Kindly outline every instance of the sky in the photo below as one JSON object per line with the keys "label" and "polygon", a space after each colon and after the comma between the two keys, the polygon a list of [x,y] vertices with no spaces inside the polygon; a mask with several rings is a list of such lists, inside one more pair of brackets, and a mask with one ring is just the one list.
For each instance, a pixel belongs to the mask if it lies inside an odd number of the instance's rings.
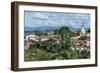
{"label": "sky", "polygon": [[90,14],[84,13],[74,13],[60,12],[54,12],[40,11],[24,11],[24,27],[33,27],[48,26],[58,27],[65,26],[70,26],[74,28],[81,28],[82,26],[82,25],[86,28],[90,28]]}

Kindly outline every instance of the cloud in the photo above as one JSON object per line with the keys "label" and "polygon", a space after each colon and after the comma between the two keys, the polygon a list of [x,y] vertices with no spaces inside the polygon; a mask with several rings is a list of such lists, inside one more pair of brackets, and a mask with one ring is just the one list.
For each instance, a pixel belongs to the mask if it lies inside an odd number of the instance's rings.
{"label": "cloud", "polygon": [[48,13],[44,13],[38,12],[33,12],[33,18],[39,18],[44,19],[48,19]]}

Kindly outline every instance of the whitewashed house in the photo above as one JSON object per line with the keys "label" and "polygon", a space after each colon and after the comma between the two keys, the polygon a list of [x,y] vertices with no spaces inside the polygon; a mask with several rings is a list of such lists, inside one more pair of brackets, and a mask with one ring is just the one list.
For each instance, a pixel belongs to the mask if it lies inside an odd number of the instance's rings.
{"label": "whitewashed house", "polygon": [[26,37],[25,35],[25,39],[26,41],[30,40],[39,41],[37,38],[39,37],[35,35],[27,35]]}

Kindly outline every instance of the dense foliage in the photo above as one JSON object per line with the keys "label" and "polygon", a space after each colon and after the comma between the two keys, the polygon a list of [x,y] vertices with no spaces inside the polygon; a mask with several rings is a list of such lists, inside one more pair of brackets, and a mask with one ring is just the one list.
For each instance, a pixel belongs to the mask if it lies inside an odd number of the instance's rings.
{"label": "dense foliage", "polygon": [[[50,39],[46,41],[41,41],[37,42],[35,41],[31,41],[32,43],[31,47],[29,49],[25,50],[25,54],[24,52],[25,57],[25,61],[32,61],[30,60],[35,61],[50,60],[57,60],[72,59],[81,59],[85,58],[83,59],[88,58],[90,57],[90,53],[85,51],[80,52],[76,50],[72,50],[71,47],[73,44],[71,42],[71,37],[75,36],[76,35],[73,31],[72,33],[68,27],[63,27],[58,30],[53,31],[56,33],[54,34],[58,34],[62,36],[61,37],[60,43],[57,43],[55,40],[51,39]],[[41,32],[37,33],[37,35],[41,35],[39,33]],[[81,39],[83,39],[86,37],[81,37]],[[46,35],[48,34],[44,34],[42,35]]]}

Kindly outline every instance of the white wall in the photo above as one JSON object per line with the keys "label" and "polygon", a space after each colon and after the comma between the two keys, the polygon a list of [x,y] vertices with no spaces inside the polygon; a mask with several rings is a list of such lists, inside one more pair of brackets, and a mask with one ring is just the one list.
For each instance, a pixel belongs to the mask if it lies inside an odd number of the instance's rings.
{"label": "white wall", "polygon": [[[11,41],[9,40],[11,40],[10,36],[11,38],[10,33],[11,35],[11,16],[10,7],[11,9],[10,3],[15,0],[0,0],[0,73],[14,73],[14,72],[10,70],[10,60],[11,56],[10,58],[11,51],[11,47],[10,44],[11,46]],[[100,71],[100,62],[99,62],[99,65],[98,67],[94,67],[82,68],[64,69],[49,70],[45,70],[35,71],[33,72],[36,73],[42,73],[40,72],[47,73],[52,73],[50,72],[55,73],[67,73],[65,72],[70,73],[88,73],[86,72],[91,73],[99,73]],[[23,1],[31,1],[38,2],[53,3],[58,3],[67,4],[71,4],[86,5],[90,5],[97,6],[97,4],[100,10],[100,6],[100,4],[99,6],[100,0],[20,0]],[[26,71],[25,73],[34,73],[32,72],[34,71]],[[100,52],[100,45],[98,48],[98,52]],[[99,23],[100,23],[99,21],[98,23],[98,28],[100,27]],[[100,33],[98,33],[98,37],[100,37]],[[99,12],[97,13],[100,13],[100,11],[99,9]],[[97,15],[100,16],[100,14]],[[98,19],[100,19],[99,16]],[[97,30],[100,31],[100,29]],[[97,39],[100,40],[100,38]],[[98,42],[99,44],[100,42],[100,41]],[[100,57],[99,58],[99,60],[100,61]],[[98,54],[99,55],[100,55],[100,53]],[[25,72],[21,72],[23,73]]]}

